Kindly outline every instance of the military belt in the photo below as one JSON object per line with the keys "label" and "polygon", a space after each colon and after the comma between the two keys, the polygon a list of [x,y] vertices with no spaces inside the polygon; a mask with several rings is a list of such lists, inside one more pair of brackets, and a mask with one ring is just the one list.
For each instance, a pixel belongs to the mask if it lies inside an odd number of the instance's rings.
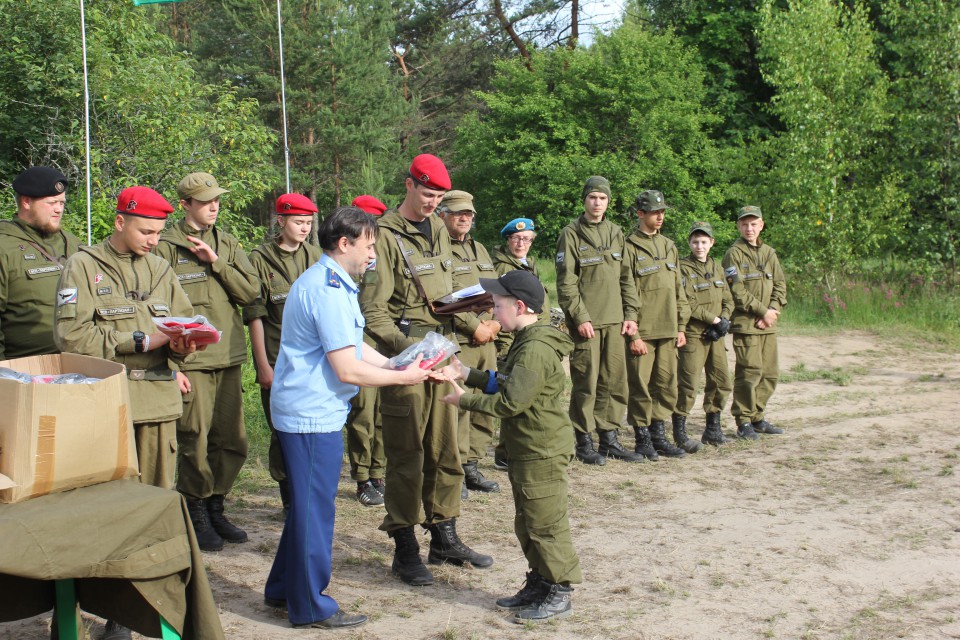
{"label": "military belt", "polygon": [[138,381],[170,381],[175,379],[175,372],[166,368],[148,370],[144,369],[127,369],[127,376],[129,380]]}

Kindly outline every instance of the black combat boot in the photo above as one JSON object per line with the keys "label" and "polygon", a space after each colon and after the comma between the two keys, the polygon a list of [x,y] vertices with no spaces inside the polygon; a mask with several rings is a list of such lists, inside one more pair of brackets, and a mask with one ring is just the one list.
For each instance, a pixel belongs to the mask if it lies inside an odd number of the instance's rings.
{"label": "black combat boot", "polygon": [[501,598],[496,601],[496,606],[501,609],[506,610],[520,610],[526,608],[540,600],[543,594],[549,587],[550,583],[545,581],[534,569],[526,573],[526,581],[524,585],[515,595]]}
{"label": "black combat boot", "polygon": [[572,613],[571,599],[573,588],[568,585],[563,585],[556,583],[549,583],[545,581],[544,589],[540,599],[529,607],[521,610],[514,616],[514,621],[519,624],[530,622],[540,622],[564,617]]}
{"label": "black combat boot", "polygon": [[123,626],[116,622],[111,620],[107,620],[104,634],[100,640],[131,640],[132,636],[129,628]]}
{"label": "black combat boot", "polygon": [[649,428],[651,439],[653,446],[659,454],[668,457],[684,457],[687,452],[683,450],[674,446],[667,440],[665,432],[665,423],[661,420],[653,420]]}
{"label": "black combat boot", "polygon": [[461,485],[461,489],[460,496],[461,501],[465,501],[468,500],[470,495],[467,486],[465,478]]}
{"label": "black combat boot", "polygon": [[657,461],[659,456],[652,443],[649,431],[647,427],[634,427],[635,437],[635,452],[643,456],[651,461]]}
{"label": "black combat boot", "polygon": [[598,450],[599,454],[608,458],[616,459],[631,462],[645,462],[644,455],[628,451],[623,448],[617,437],[617,432],[614,430],[598,430],[598,435],[599,443]]}
{"label": "black combat boot", "polygon": [[720,445],[726,443],[727,439],[723,433],[721,428],[719,412],[706,413],[706,427],[701,439],[704,444]]}
{"label": "black combat boot", "polygon": [[249,539],[247,533],[230,522],[224,515],[224,495],[212,495],[207,501],[210,524],[216,532],[224,541],[232,543],[240,543],[245,542]]}
{"label": "black combat boot", "polygon": [[224,541],[210,523],[206,500],[185,497],[188,507],[188,511],[196,536],[199,548],[203,551],[209,552],[222,550],[224,545]]}
{"label": "black combat boot", "polygon": [[500,492],[500,485],[495,481],[487,480],[478,469],[478,462],[475,460],[462,465],[465,476],[466,487],[471,490],[485,492]]}
{"label": "black combat boot", "polygon": [[432,585],[434,581],[433,575],[422,562],[419,553],[419,547],[413,526],[391,531],[389,536],[393,537],[396,547],[391,572],[405,583],[414,586],[421,586]]}
{"label": "black combat boot", "polygon": [[493,565],[492,557],[475,552],[462,542],[457,535],[456,526],[456,519],[451,519],[431,525],[429,529],[431,536],[430,550],[428,556],[428,563],[433,564],[440,564],[447,562],[460,566],[467,562],[478,568],[486,568]]}
{"label": "black combat boot", "polygon": [[575,454],[577,459],[586,464],[598,465],[600,466],[605,465],[606,459],[596,451],[590,433],[575,432],[576,440],[576,445]]}
{"label": "black combat boot", "polygon": [[688,437],[686,430],[686,416],[682,416],[674,413],[672,416],[673,438],[676,445],[688,453],[695,453],[703,447],[701,443]]}
{"label": "black combat boot", "polygon": [[784,430],[771,424],[764,419],[752,422],[752,426],[755,432],[772,435],[784,434]]}

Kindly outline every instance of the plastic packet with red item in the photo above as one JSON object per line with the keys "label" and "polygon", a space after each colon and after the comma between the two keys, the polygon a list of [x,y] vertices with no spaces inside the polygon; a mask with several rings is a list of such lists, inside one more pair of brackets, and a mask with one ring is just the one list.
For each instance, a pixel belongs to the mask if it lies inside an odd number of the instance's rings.
{"label": "plastic packet with red item", "polygon": [[211,325],[203,315],[197,315],[193,317],[173,317],[153,318],[153,322],[157,325],[158,329],[173,340],[177,340],[184,337],[195,342],[199,346],[219,343],[221,336],[221,332]]}
{"label": "plastic packet with red item", "polygon": [[389,359],[390,366],[394,369],[405,369],[416,360],[419,355],[423,355],[423,359],[419,365],[421,369],[429,369],[459,351],[458,345],[438,333],[431,331],[424,336],[423,340],[407,348],[401,353]]}

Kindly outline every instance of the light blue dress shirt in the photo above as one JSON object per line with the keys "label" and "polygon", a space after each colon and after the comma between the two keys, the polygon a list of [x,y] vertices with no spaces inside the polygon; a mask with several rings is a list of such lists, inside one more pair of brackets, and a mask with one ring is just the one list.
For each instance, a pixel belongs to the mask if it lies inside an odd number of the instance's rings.
{"label": "light blue dress shirt", "polygon": [[358,387],[339,380],[327,357],[329,352],[353,346],[358,360],[362,358],[362,336],[365,323],[358,302],[358,289],[352,277],[328,255],[324,254],[319,260],[302,274],[292,286],[284,306],[280,347],[271,390],[271,411],[274,427],[279,431],[289,433],[329,433],[342,429],[350,409],[349,401],[358,391]]}

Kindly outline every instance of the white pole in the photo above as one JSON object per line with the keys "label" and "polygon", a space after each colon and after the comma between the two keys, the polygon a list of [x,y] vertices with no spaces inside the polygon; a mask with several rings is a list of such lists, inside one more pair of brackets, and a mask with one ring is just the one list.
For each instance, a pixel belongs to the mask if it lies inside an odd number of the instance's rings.
{"label": "white pole", "polygon": [[282,105],[284,155],[286,178],[286,192],[290,193],[291,189],[290,184],[289,148],[288,139],[286,102],[285,93],[285,82],[282,31],[281,0],[277,0],[278,33],[280,60],[281,95]]}
{"label": "white pole", "polygon": [[80,0],[81,35],[84,85],[85,160],[86,188],[87,245],[92,245],[91,181],[90,140],[90,105],[86,41],[85,34],[85,21],[84,0]]}

